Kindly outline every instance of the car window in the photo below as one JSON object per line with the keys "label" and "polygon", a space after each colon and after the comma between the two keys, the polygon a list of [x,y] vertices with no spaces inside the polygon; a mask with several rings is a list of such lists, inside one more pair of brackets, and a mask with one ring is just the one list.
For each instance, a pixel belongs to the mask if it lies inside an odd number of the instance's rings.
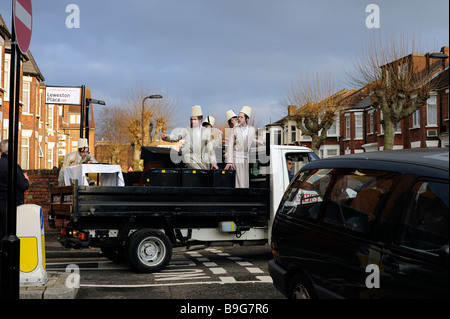
{"label": "car window", "polygon": [[[300,169],[306,164],[311,161],[311,159],[308,153],[304,152],[292,152],[290,153],[286,153],[285,156],[286,163],[288,167],[289,180],[291,180]],[[291,163],[292,167],[289,167],[289,163]]]}
{"label": "car window", "polygon": [[432,182],[426,181],[420,181],[412,187],[412,192],[409,197],[406,213],[402,222],[402,228],[400,244],[405,246],[432,254],[438,255],[440,248],[449,243],[449,185],[445,183]]}
{"label": "car window", "polygon": [[288,190],[285,194],[282,201],[282,213],[291,214],[295,216],[304,217],[315,219],[317,218],[320,210],[320,205],[324,197],[326,190],[331,179],[331,169],[316,169],[314,170],[304,171],[297,176]]}
{"label": "car window", "polygon": [[323,222],[364,234],[368,234],[377,218],[377,211],[381,209],[392,190],[399,180],[400,175],[397,173],[374,170],[342,169],[336,172],[333,185],[324,207]]}

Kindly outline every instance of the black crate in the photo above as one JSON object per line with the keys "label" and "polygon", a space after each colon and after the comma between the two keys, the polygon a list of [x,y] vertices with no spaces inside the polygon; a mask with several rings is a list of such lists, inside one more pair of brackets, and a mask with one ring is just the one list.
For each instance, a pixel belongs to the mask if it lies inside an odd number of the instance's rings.
{"label": "black crate", "polygon": [[158,167],[171,168],[177,168],[179,164],[174,164],[171,159],[171,153],[175,152],[177,154],[178,152],[173,149],[157,147],[145,147],[145,146],[141,148],[141,157],[144,161],[144,166],[150,163],[162,164]]}
{"label": "black crate", "polygon": [[179,182],[180,178],[179,179],[180,170],[175,168],[165,168],[161,169],[150,169],[146,174],[144,180],[144,184],[148,186],[175,186],[173,187],[179,186]]}
{"label": "black crate", "polygon": [[236,171],[234,170],[230,170],[216,169],[210,171],[210,185],[213,187],[235,187],[235,177]]}
{"label": "black crate", "polygon": [[124,179],[125,184],[126,186],[130,186],[139,185],[142,172],[122,172]]}
{"label": "black crate", "polygon": [[180,182],[181,180],[181,186],[186,187],[208,187],[209,181],[209,170],[189,169],[181,169],[180,178],[181,176]]}

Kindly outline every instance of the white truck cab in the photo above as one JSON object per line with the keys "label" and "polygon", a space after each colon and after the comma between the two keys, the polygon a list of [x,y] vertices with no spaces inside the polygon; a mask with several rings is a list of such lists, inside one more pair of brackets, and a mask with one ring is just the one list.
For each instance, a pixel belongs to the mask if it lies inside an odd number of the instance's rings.
{"label": "white truck cab", "polygon": [[[287,164],[287,160],[290,159],[293,161],[293,167],[291,170],[292,174],[294,175],[307,163],[320,158],[309,148],[302,146],[271,145],[269,158],[270,160],[268,168],[270,173],[270,218],[268,222],[268,226],[267,239],[270,245],[271,230],[273,221],[281,199],[290,182]],[[261,182],[266,179],[267,166],[263,166],[268,161],[264,153],[262,156],[256,156],[256,163],[250,163],[250,169],[251,183],[257,181]],[[256,148],[251,151],[261,154],[261,150]]]}

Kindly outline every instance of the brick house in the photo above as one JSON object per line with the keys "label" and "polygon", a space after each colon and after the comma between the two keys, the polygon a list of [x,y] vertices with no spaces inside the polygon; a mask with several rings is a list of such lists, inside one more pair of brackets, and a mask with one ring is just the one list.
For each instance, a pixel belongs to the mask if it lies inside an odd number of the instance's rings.
{"label": "brick house", "polygon": [[[19,117],[18,162],[24,170],[49,169],[59,166],[65,155],[77,149],[77,141],[80,136],[80,118],[81,110],[79,105],[65,105],[45,104],[46,89],[45,80],[31,52],[29,50],[22,58],[20,78]],[[11,34],[0,14],[0,139],[7,139],[9,135],[9,92],[11,49]],[[89,109],[89,141],[91,153],[95,152],[94,142],[95,138],[95,121],[92,105]],[[90,89],[85,89],[85,98],[91,98]]]}
{"label": "brick house", "polygon": [[[401,120],[396,127],[393,149],[397,149],[423,147],[449,147],[448,134],[450,130],[449,117],[449,103],[448,98],[449,76],[448,64],[449,46],[441,47],[441,53],[447,55],[446,59],[433,59],[430,53],[425,54],[415,53],[405,57],[416,72],[433,71],[433,77],[427,80],[435,81],[436,89],[430,92],[431,96],[423,106],[413,114]],[[336,119],[336,123],[329,131],[328,136],[320,148],[318,155],[322,158],[339,155],[383,150],[384,140],[383,128],[381,124],[382,118],[381,109],[373,107],[373,101],[367,88],[363,88],[346,96],[347,110]],[[295,124],[292,116],[297,106],[288,106],[288,115],[280,120],[266,126],[274,136],[272,142],[288,145],[302,145],[309,146],[302,136],[298,141],[292,140]]]}

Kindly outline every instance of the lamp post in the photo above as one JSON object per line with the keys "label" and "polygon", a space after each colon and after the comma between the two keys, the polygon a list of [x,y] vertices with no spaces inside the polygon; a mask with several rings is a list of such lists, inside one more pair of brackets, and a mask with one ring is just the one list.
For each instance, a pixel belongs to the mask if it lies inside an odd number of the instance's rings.
{"label": "lamp post", "polygon": [[141,128],[141,135],[142,141],[141,146],[144,146],[144,115],[145,103],[144,105],[145,100],[150,99],[161,99],[164,97],[158,94],[153,94],[155,95],[151,95],[144,98],[142,102],[142,106],[141,123],[142,121]]}

